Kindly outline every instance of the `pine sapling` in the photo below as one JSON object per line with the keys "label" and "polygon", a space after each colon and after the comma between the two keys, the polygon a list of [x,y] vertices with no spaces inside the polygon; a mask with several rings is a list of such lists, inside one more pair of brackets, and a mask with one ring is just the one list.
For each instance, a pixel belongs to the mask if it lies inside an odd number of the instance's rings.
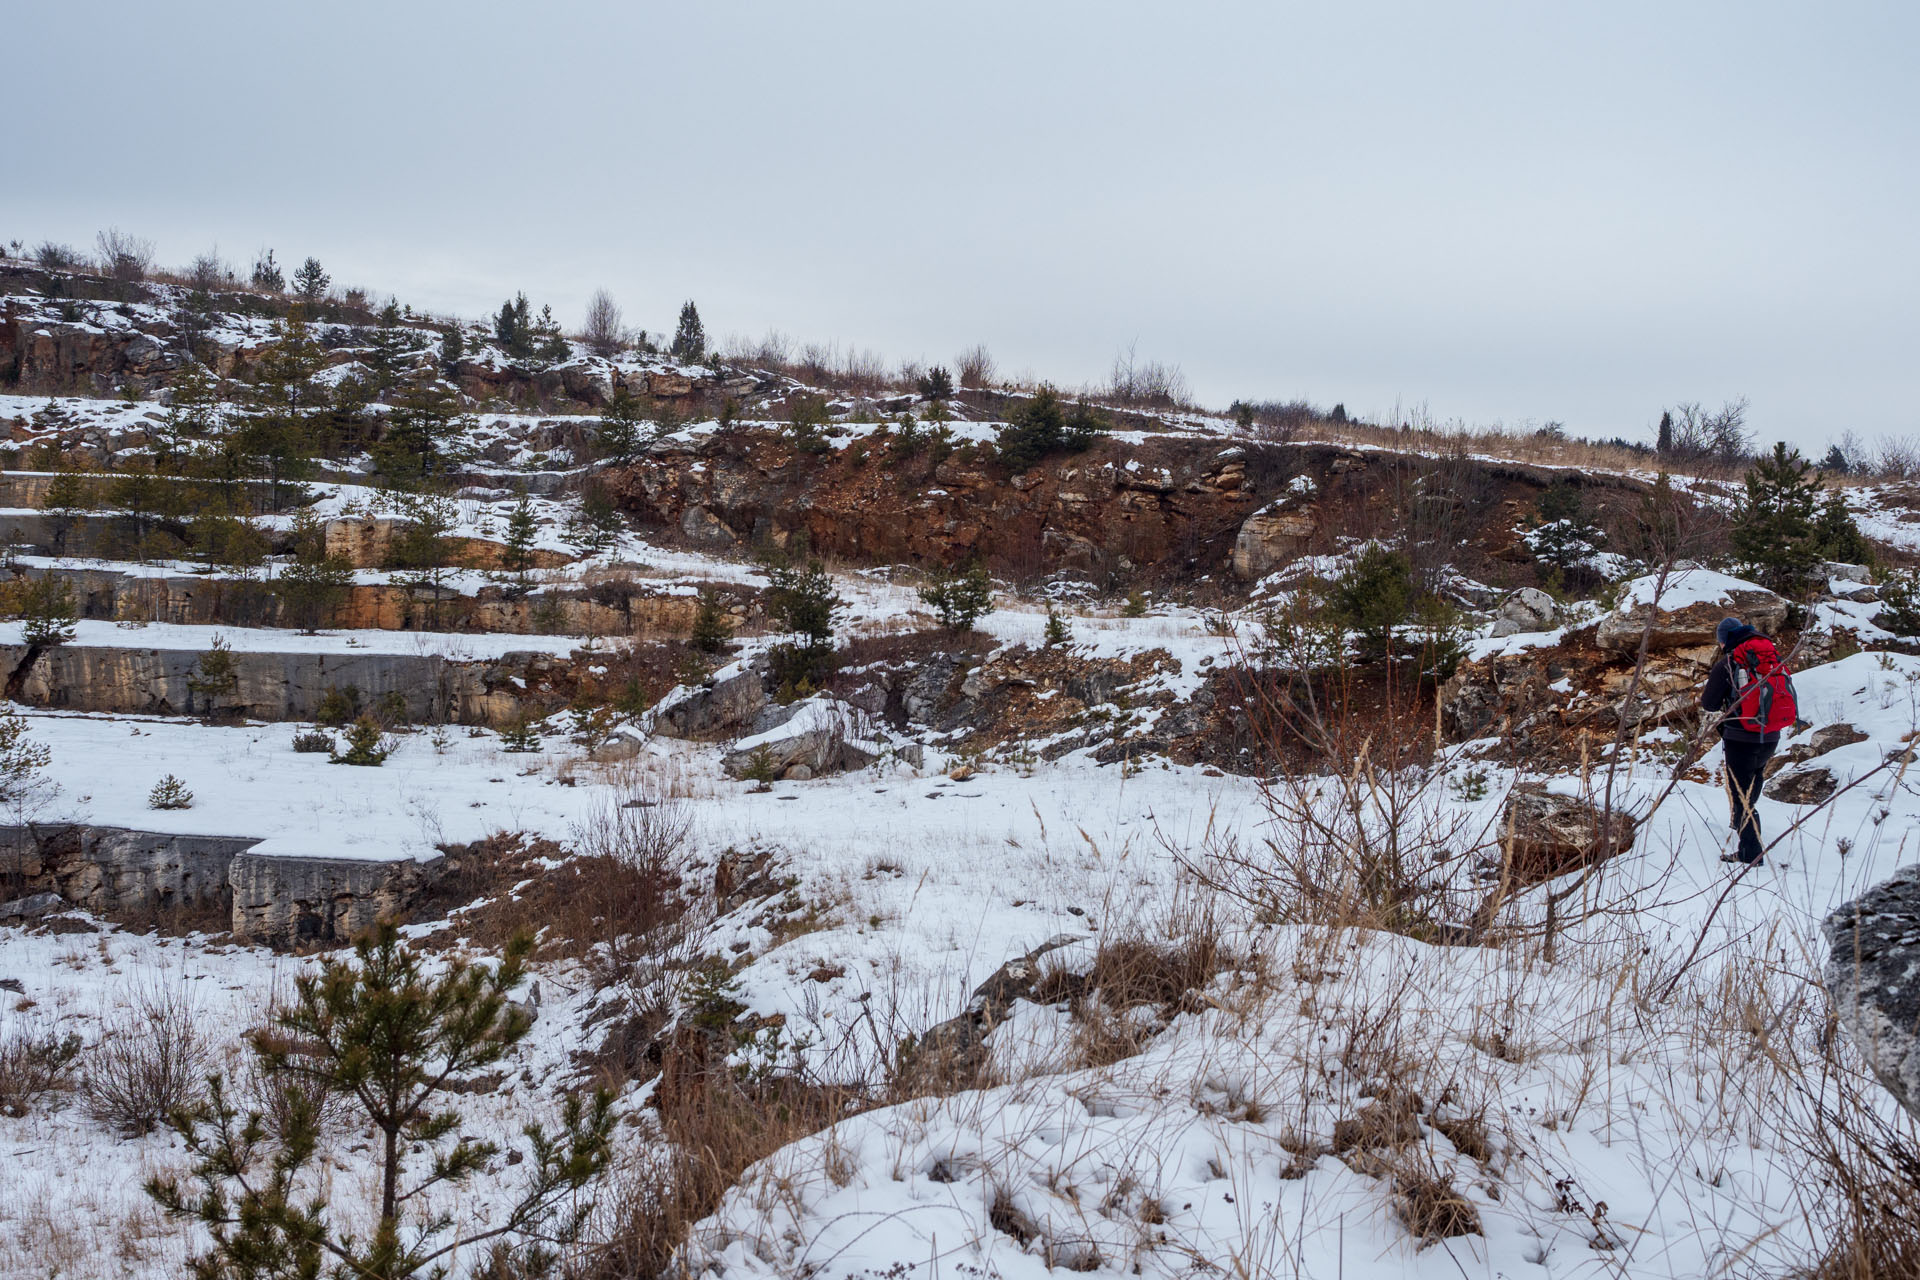
{"label": "pine sapling", "polygon": [[177,776],[168,774],[155,784],[148,794],[148,807],[158,810],[183,810],[193,807],[194,795]]}
{"label": "pine sapling", "polygon": [[[259,1111],[243,1114],[215,1074],[206,1101],[176,1112],[170,1121],[194,1158],[188,1175],[154,1175],[144,1188],[170,1217],[199,1223],[211,1238],[210,1250],[192,1265],[204,1277],[339,1275],[378,1280],[445,1274],[455,1257],[491,1253],[491,1274],[548,1275],[561,1249],[578,1242],[594,1210],[588,1194],[607,1172],[615,1117],[609,1091],[565,1095],[557,1133],[532,1123],[523,1129],[527,1147],[506,1162],[524,1166],[519,1193],[482,1214],[443,1207],[428,1210],[420,1194],[439,1184],[456,1191],[493,1164],[501,1149],[494,1142],[464,1135],[471,1122],[457,1107],[487,1069],[503,1062],[531,1029],[532,1016],[508,996],[523,979],[533,939],[518,934],[495,967],[455,958],[436,964],[402,943],[397,927],[388,922],[357,943],[352,960],[331,960],[295,979],[293,998],[249,1044],[264,1075],[285,1084],[286,1112],[270,1126]],[[357,1111],[357,1127],[372,1134],[378,1179],[366,1205],[373,1230],[360,1232],[339,1221],[339,1192],[315,1166],[321,1151],[321,1098],[340,1099]]]}
{"label": "pine sapling", "polygon": [[334,748],[330,756],[330,763],[371,767],[381,765],[394,749],[377,720],[370,714],[363,714],[345,730],[345,749]]}
{"label": "pine sapling", "polygon": [[700,592],[699,605],[688,642],[696,651],[707,654],[718,654],[724,651],[732,635],[732,626],[730,616],[725,606],[711,589]]}

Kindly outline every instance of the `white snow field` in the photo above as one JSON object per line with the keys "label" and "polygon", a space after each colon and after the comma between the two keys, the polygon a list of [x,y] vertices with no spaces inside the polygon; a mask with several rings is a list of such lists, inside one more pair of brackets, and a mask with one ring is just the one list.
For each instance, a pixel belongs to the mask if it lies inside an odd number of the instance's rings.
{"label": "white snow field", "polygon": [[[1789,1122],[1804,1112],[1818,1026],[1819,918],[1914,857],[1915,787],[1891,769],[1844,793],[1742,880],[1724,873],[1725,798],[1714,784],[1677,783],[1554,940],[1454,948],[1315,922],[1269,923],[1221,898],[1214,919],[1235,961],[1133,1056],[1090,1065],[1066,1007],[1021,1001],[991,1035],[992,1083],[856,1115],[753,1166],[689,1242],[688,1274],[719,1277],[922,1275],[1043,1276],[1052,1266],[1114,1276],[1694,1276],[1783,1270],[1816,1247],[1807,1211],[1818,1194]],[[653,742],[636,762],[594,767],[556,733],[538,755],[503,754],[495,734],[408,735],[382,769],[343,768],[288,748],[294,727],[27,712],[32,734],[52,749],[63,815],[151,829],[260,836],[262,852],[396,857],[506,829],[568,840],[592,807],[641,775],[681,798],[693,821],[689,863],[732,849],[770,850],[819,927],[781,941],[745,913],[714,923],[705,945],[717,955],[745,946],[737,997],[754,1015],[780,1015],[797,1064],[822,1079],[875,1080],[894,1036],[920,1032],[964,1010],[970,991],[1005,961],[1064,936],[1049,963],[1084,969],[1103,938],[1180,935],[1202,898],[1191,873],[1230,840],[1252,850],[1271,832],[1259,781],[1164,764],[1101,767],[1079,754],[948,779],[937,751],[921,775],[897,763],[756,793],[718,773],[722,745]],[[178,1276],[200,1237],[156,1216],[140,1181],[185,1159],[171,1134],[121,1139],[72,1102],[0,1122],[0,1274]],[[90,1041],[147,991],[183,992],[230,1070],[242,1066],[237,1037],[311,960],[205,938],[142,936],[109,926],[94,934],[0,933],[0,974],[23,984],[0,1008],[0,1030],[71,1029]],[[1803,712],[1815,727],[1846,720],[1870,736],[1821,759],[1846,782],[1870,773],[1920,725],[1920,659],[1863,652],[1799,675]],[[1419,1134],[1395,1156],[1450,1184],[1475,1212],[1481,1231],[1423,1244],[1397,1216],[1394,1173],[1333,1151],[1340,1129],[1397,1088],[1420,1094]],[[596,994],[579,964],[542,964],[543,1016],[501,1088],[462,1100],[471,1130],[508,1140],[540,1105],[530,1083],[568,1077]],[[1087,648],[1112,655],[1165,646],[1182,659],[1181,685],[1233,643],[1184,615],[1074,620]],[[1642,811],[1668,788],[1667,763],[1649,751],[1621,768],[1615,795]],[[480,1215],[512,1194],[514,1168],[502,1162],[446,1203]],[[868,623],[905,608],[905,591],[864,576],[842,584]],[[371,1173],[345,1137],[325,1165],[337,1202],[352,1204]],[[1431,810],[1497,815],[1509,778],[1495,777],[1482,798],[1434,787]],[[145,792],[166,771],[196,792],[190,811],[147,810]],[[1002,609],[986,624],[1005,640],[1037,637],[1040,613]],[[1786,830],[1797,810],[1764,800],[1769,835]],[[1438,765],[1448,775],[1470,768],[1468,743]],[[237,647],[270,641],[220,627]],[[621,1099],[636,1113],[653,1082]],[[404,647],[440,641],[386,633]]]}

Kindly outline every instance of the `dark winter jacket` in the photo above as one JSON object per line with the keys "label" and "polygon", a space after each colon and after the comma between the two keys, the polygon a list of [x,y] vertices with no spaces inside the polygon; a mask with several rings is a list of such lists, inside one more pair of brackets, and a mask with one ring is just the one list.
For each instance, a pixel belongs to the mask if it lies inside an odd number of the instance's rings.
{"label": "dark winter jacket", "polygon": [[[1702,708],[1711,713],[1726,711],[1732,701],[1734,689],[1728,656],[1731,650],[1760,634],[1750,626],[1743,626],[1730,636],[1710,671],[1700,702]],[[1748,743],[1776,744],[1782,735],[1778,732],[1764,734],[1742,727],[1734,717],[1721,721],[1719,728],[1724,740]]]}

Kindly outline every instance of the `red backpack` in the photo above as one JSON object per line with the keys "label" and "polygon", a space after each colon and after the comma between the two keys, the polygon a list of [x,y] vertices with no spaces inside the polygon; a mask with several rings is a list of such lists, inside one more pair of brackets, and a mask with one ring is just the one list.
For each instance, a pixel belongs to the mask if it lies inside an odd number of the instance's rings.
{"label": "red backpack", "polygon": [[1764,636],[1755,636],[1736,646],[1728,653],[1729,672],[1734,692],[1729,717],[1742,728],[1755,733],[1771,734],[1782,732],[1797,720],[1797,699],[1792,679],[1772,640]]}

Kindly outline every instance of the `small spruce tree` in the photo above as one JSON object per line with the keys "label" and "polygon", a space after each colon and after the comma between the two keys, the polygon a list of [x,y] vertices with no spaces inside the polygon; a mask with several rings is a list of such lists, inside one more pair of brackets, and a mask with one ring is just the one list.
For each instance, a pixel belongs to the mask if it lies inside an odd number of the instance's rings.
{"label": "small spruce tree", "polygon": [[699,605],[688,642],[696,651],[711,655],[723,652],[732,636],[732,626],[729,613],[717,594],[709,589],[700,592]]}
{"label": "small spruce tree", "polygon": [[537,530],[535,519],[528,498],[523,494],[509,515],[500,560],[501,568],[511,589],[517,594],[524,594],[530,587],[530,573],[534,563],[533,548]]}
{"label": "small spruce tree", "polygon": [[366,767],[380,766],[393,750],[379,722],[370,714],[362,714],[345,731],[345,750],[335,748],[330,755],[330,763]]}
{"label": "small spruce tree", "polygon": [[706,336],[703,324],[694,302],[688,299],[680,312],[675,334],[670,346],[670,354],[676,359],[690,364],[704,360],[706,352]]}
{"label": "small spruce tree", "polygon": [[238,689],[239,675],[237,660],[226,640],[216,634],[210,642],[210,648],[199,655],[193,672],[185,679],[189,692],[201,702],[202,713],[210,720],[220,713],[222,706]]}
{"label": "small spruce tree", "polygon": [[1056,611],[1051,601],[1048,606],[1044,640],[1046,647],[1055,647],[1070,642],[1072,634],[1068,624]]}
{"label": "small spruce tree", "polygon": [[934,609],[943,628],[955,634],[971,631],[980,617],[990,610],[992,603],[991,581],[984,566],[976,560],[963,572],[956,573],[943,568],[935,574],[932,581],[918,591],[919,599]]}
{"label": "small spruce tree", "polygon": [[316,634],[321,627],[328,625],[350,591],[354,581],[354,569],[349,561],[337,555],[323,555],[314,559],[299,558],[281,569],[276,584],[287,620],[306,634]]}
{"label": "small spruce tree", "polygon": [[1814,535],[1814,518],[1821,487],[1819,477],[1797,451],[1779,441],[1770,455],[1759,458],[1746,474],[1743,499],[1734,517],[1730,540],[1734,555],[1751,567],[1760,584],[1795,600],[1802,599],[1813,585],[1814,570],[1820,558]]}
{"label": "small spruce tree", "polygon": [[293,289],[296,296],[311,307],[325,299],[331,281],[330,277],[316,258],[309,256],[293,276]]}
{"label": "small spruce tree", "polygon": [[275,294],[284,293],[286,285],[284,273],[276,261],[274,251],[267,248],[254,262],[251,272],[251,283],[255,289]]}
{"label": "small spruce tree", "polygon": [[181,780],[168,773],[149,791],[148,804],[150,808],[158,810],[183,810],[193,807],[194,795]]}
{"label": "small spruce tree", "polygon": [[504,725],[500,732],[501,750],[511,753],[529,753],[539,750],[541,739],[536,722],[522,713]]}
{"label": "small spruce tree", "polygon": [[76,615],[71,589],[65,581],[48,576],[43,576],[25,584],[18,594],[18,612],[23,624],[23,640],[30,647],[43,647],[63,644],[73,640],[77,628]]}
{"label": "small spruce tree", "polygon": [[1861,531],[1839,492],[1829,491],[1815,516],[1812,536],[1815,553],[1824,560],[1863,565],[1873,564],[1875,558],[1872,547]]}
{"label": "small spruce tree", "polygon": [[1674,448],[1674,425],[1671,411],[1663,411],[1657,430],[1656,451],[1662,458],[1671,455]]}
{"label": "small spruce tree", "polygon": [[1381,661],[1391,656],[1395,628],[1405,622],[1414,610],[1419,594],[1415,583],[1412,566],[1405,555],[1371,543],[1332,586],[1328,601],[1334,617],[1358,635],[1362,656]]}

